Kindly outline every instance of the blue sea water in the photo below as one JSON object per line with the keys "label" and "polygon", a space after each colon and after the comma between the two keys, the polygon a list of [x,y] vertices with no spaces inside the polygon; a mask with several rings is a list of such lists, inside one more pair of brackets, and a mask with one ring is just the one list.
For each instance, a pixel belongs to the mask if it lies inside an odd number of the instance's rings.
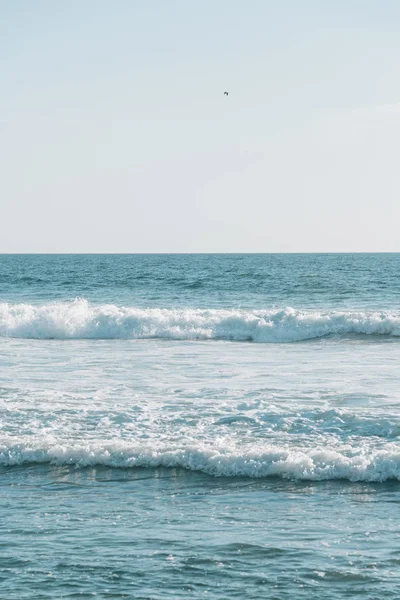
{"label": "blue sea water", "polygon": [[400,254],[275,255],[1,255],[0,267],[0,599],[97,598],[323,599],[400,597]]}

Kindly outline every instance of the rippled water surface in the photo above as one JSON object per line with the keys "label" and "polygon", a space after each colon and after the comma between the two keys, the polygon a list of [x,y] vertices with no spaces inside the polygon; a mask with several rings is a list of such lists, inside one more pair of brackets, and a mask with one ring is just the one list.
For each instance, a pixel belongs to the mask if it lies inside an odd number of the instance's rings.
{"label": "rippled water surface", "polygon": [[0,256],[0,597],[9,598],[229,598],[400,598],[399,508],[400,498],[400,356],[399,255],[382,255],[10,256]]}

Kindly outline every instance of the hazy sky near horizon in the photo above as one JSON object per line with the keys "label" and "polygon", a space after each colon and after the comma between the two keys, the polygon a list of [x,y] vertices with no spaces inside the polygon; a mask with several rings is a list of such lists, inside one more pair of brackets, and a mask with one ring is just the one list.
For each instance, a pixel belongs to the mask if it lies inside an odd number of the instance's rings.
{"label": "hazy sky near horizon", "polygon": [[35,0],[0,0],[0,204],[1,216],[0,252],[180,252],[399,251],[400,191],[400,4],[397,0],[206,0]]}

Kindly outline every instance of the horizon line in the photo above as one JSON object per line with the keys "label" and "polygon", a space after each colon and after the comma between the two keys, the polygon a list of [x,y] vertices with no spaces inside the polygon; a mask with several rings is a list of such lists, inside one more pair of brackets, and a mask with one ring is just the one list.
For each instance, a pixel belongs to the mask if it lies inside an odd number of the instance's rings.
{"label": "horizon line", "polygon": [[289,255],[312,254],[326,255],[347,254],[400,254],[400,251],[387,251],[383,250],[373,251],[368,251],[358,250],[356,251],[263,251],[259,252],[255,251],[244,252],[246,251],[234,252],[225,251],[209,252],[78,252],[0,252],[0,256],[68,256],[72,255],[81,256],[102,256],[106,255],[113,256],[139,256],[150,255],[148,256],[163,255],[167,256],[176,255],[180,256],[185,255],[189,256],[192,255],[281,255],[285,254]]}

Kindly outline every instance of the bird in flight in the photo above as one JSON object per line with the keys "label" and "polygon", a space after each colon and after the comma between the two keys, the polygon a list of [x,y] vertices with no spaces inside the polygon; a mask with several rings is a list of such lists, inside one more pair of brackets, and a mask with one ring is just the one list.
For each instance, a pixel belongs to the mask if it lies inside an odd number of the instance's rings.
{"label": "bird in flight", "polygon": [[229,92],[228,91],[224,91],[224,95],[227,96],[229,95]]}

